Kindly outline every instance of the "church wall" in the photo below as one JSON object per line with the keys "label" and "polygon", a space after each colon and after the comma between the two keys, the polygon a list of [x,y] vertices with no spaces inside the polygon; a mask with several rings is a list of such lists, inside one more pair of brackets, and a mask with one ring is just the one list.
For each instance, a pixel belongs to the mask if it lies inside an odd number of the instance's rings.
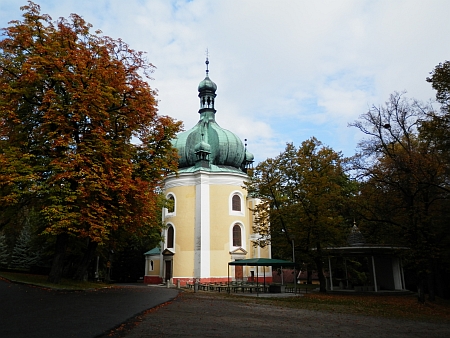
{"label": "church wall", "polygon": [[145,270],[144,283],[149,284],[157,284],[162,283],[162,279],[159,275],[160,271],[160,256],[146,256],[146,263]]}
{"label": "church wall", "polygon": [[176,198],[175,212],[175,216],[166,216],[165,219],[166,224],[173,224],[175,231],[175,244],[173,260],[173,277],[185,277],[193,275],[194,267],[194,233],[193,233],[195,217],[195,186],[178,186],[167,190],[166,195],[170,193],[174,194]]}
{"label": "church wall", "polygon": [[231,211],[231,195],[235,192],[240,192],[243,197],[245,192],[240,186],[232,185],[210,185],[211,197],[211,244],[210,248],[211,272],[212,277],[228,277],[228,264],[231,260],[230,252],[233,249],[231,240],[232,228],[235,223],[242,224],[244,231],[242,234],[243,243],[242,247],[246,247],[245,238],[247,237],[248,225],[245,217],[246,211],[242,209],[241,213]]}
{"label": "church wall", "polygon": [[[270,257],[270,247],[262,248],[253,246],[252,226],[253,216],[249,208],[253,208],[257,201],[252,199],[246,200],[246,190],[242,188],[244,176],[224,174],[209,174],[204,172],[191,175],[181,175],[177,178],[171,178],[166,181],[166,196],[172,193],[175,197],[175,209],[173,213],[164,212],[165,223],[173,226],[175,230],[174,241],[174,248],[169,249],[174,252],[174,256],[161,257],[159,276],[162,281],[165,275],[165,260],[172,260],[172,282],[176,284],[177,280],[181,281],[181,286],[201,275],[201,282],[209,282],[226,281],[229,273],[231,278],[234,279],[234,268],[231,266],[228,273],[228,262],[233,260],[257,257]],[[243,229],[242,236],[242,245],[238,247],[232,247],[232,228],[235,223],[241,224]],[[242,198],[241,212],[232,210],[232,196],[237,192]],[[256,279],[256,267],[243,267],[243,275],[244,279],[251,278],[253,270],[254,281]],[[207,235],[209,239],[202,238],[201,253],[195,246],[201,233]],[[233,257],[229,252],[239,248],[246,250],[239,255]],[[261,282],[265,271],[261,267],[259,271],[259,277]],[[271,281],[270,272],[266,272],[266,283]],[[202,210],[206,205],[209,209],[206,215]],[[162,243],[163,250],[167,247],[167,243]],[[199,217],[203,219],[199,224]],[[150,273],[151,277],[157,273]]]}

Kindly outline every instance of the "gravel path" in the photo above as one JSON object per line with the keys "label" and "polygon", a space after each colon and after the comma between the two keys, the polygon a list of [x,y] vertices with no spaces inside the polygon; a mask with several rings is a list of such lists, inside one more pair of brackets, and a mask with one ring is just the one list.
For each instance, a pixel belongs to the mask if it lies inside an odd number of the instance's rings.
{"label": "gravel path", "polygon": [[177,296],[179,290],[138,285],[122,285],[118,287],[78,292],[58,291],[8,282],[0,279],[0,338],[91,338],[101,335],[124,322],[149,309],[171,300]]}
{"label": "gravel path", "polygon": [[387,337],[392,338],[409,337],[446,338],[450,337],[450,323],[428,323],[333,313],[328,313],[297,309],[290,309],[261,304],[254,299],[245,302],[231,300],[215,295],[209,295],[205,293],[181,293],[175,300],[155,309],[149,311],[141,317],[136,326],[129,331],[121,333],[120,337],[132,338],[155,337],[321,337],[355,337],[374,338]]}
{"label": "gravel path", "polygon": [[256,297],[240,298],[229,297],[217,293],[197,292],[182,292],[177,296],[179,290],[156,287],[129,285],[93,291],[77,292],[60,292],[0,281],[0,338],[14,338],[49,338],[67,337],[87,338],[100,337],[104,338],[185,337],[321,337],[337,337],[392,338],[407,337],[446,338],[450,337],[450,323],[429,323],[354,315],[285,308],[263,304]]}

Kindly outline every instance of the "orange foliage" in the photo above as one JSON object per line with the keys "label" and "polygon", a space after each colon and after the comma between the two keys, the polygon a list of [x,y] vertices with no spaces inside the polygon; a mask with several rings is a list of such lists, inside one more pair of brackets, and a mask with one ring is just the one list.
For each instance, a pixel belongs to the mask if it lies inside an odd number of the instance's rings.
{"label": "orange foliage", "polygon": [[0,43],[0,203],[11,206],[34,201],[48,221],[45,234],[58,235],[64,233],[80,237],[88,237],[93,241],[100,243],[108,239],[112,231],[122,227],[128,232],[136,232],[141,228],[158,225],[160,210],[158,195],[164,176],[177,170],[177,155],[170,142],[182,125],[167,116],[158,115],[156,93],[142,77],[148,77],[155,67],[145,61],[142,52],[134,51],[121,40],[89,33],[91,26],[76,14],[72,14],[69,21],[62,18],[53,23],[48,15],[42,14],[38,5],[30,2],[24,8],[23,21],[13,21],[4,31],[4,38]]}

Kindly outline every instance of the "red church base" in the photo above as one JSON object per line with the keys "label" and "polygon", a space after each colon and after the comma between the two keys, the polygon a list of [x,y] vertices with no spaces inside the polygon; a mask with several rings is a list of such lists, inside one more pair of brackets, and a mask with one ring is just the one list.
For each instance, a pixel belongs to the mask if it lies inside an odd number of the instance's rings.
{"label": "red church base", "polygon": [[161,284],[163,283],[163,279],[161,277],[157,276],[144,276],[144,284]]}
{"label": "red church base", "polygon": [[[208,278],[202,278],[198,279],[198,282],[203,284],[210,283],[221,283],[225,284],[229,282],[235,281],[231,276],[229,281],[227,277],[224,278],[220,277],[217,278],[213,277]],[[243,280],[237,280],[243,282],[249,282],[256,283],[257,281],[262,284],[263,283],[270,284],[273,280],[272,276],[266,276],[266,278],[262,277],[257,278],[255,277],[251,278],[251,277],[246,278]],[[160,284],[164,283],[163,277],[155,276],[144,276],[144,284]],[[188,284],[191,284],[195,282],[195,278],[177,278],[172,278],[172,283],[176,286],[179,280],[180,284],[180,287],[184,287]]]}
{"label": "red church base", "polygon": [[[227,279],[229,278],[219,278],[212,277],[208,278],[201,278],[197,279],[198,282],[202,284],[215,283],[219,283],[224,284],[228,283],[228,281],[232,282],[235,281],[231,276],[229,280]],[[177,285],[177,281],[179,280],[180,282],[180,287],[184,287],[188,284],[190,284],[194,283],[196,279],[194,278],[178,278],[174,277],[173,280],[173,284]],[[263,277],[259,277],[257,281],[261,284],[264,283],[268,284],[272,283],[272,279],[273,280],[271,276],[266,276],[265,281]],[[254,278],[249,277],[248,279],[246,278],[243,280],[237,280],[240,282],[252,282],[256,283],[258,278],[254,277]]]}

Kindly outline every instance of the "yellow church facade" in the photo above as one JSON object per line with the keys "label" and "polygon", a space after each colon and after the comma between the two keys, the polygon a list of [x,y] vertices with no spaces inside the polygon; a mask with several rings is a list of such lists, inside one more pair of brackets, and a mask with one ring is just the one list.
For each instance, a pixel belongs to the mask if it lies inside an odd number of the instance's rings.
{"label": "yellow church facade", "polygon": [[187,282],[227,282],[229,275],[231,280],[255,280],[257,276],[271,280],[271,271],[266,267],[228,266],[229,262],[241,259],[256,258],[270,258],[270,245],[263,248],[256,245],[260,235],[253,233],[253,215],[252,210],[258,201],[249,196],[243,186],[248,177],[247,170],[253,161],[253,156],[239,138],[231,132],[220,127],[215,120],[215,102],[217,85],[209,79],[208,60],[206,60],[207,69],[205,78],[198,87],[200,102],[200,120],[192,129],[179,134],[173,144],[177,149],[180,157],[178,175],[166,178],[164,194],[170,202],[170,207],[163,210],[162,215],[165,226],[160,246],[145,253],[146,260],[144,282],[153,284],[168,282],[183,285]]}

